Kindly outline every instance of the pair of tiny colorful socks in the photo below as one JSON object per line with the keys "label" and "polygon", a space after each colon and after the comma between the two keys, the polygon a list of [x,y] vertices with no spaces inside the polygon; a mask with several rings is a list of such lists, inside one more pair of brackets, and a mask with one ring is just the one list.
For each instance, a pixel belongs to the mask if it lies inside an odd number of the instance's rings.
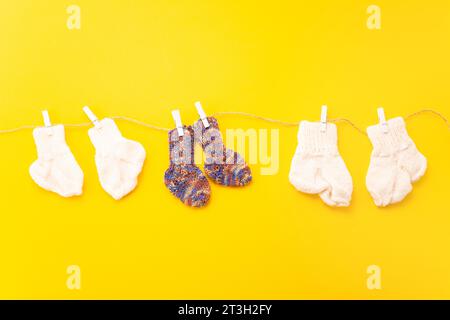
{"label": "pair of tiny colorful socks", "polygon": [[206,205],[210,197],[211,191],[208,181],[203,173],[194,163],[194,144],[200,144],[206,154],[204,169],[206,174],[216,183],[227,186],[243,186],[248,184],[252,179],[251,171],[240,155],[224,146],[222,137],[219,130],[217,119],[208,116],[207,120],[210,125],[206,128],[200,119],[192,126],[183,126],[183,136],[179,136],[177,129],[169,131],[169,141],[170,163],[169,168],[166,170],[164,178],[165,184],[172,194],[174,195],[187,205],[195,207],[200,207]]}
{"label": "pair of tiny colorful socks", "polygon": [[[315,122],[302,121],[299,126],[298,137],[298,145],[291,163],[289,179],[296,189],[305,193],[318,194],[325,203],[331,206],[349,206],[352,192],[352,179],[345,164],[338,151],[337,144],[337,130],[335,124],[327,123],[325,131],[321,130],[321,123]],[[373,147],[370,164],[366,178],[366,186],[376,205],[382,207],[402,201],[412,190],[412,183],[418,180],[424,175],[427,165],[426,159],[417,149],[414,143],[407,133],[403,118],[399,117],[390,120],[385,124],[372,125],[366,130]]]}
{"label": "pair of tiny colorful socks", "polygon": [[[141,144],[123,137],[113,120],[106,118],[97,122],[95,126],[88,131],[89,136],[96,150],[95,160],[100,182],[104,190],[116,200],[120,199],[136,188],[138,176],[142,169],[146,154]],[[83,172],[76,161],[65,140],[64,127],[60,125],[50,127],[36,128],[33,132],[39,158],[30,166],[30,174],[33,180],[41,187],[65,197],[77,196],[82,194],[83,178]]]}

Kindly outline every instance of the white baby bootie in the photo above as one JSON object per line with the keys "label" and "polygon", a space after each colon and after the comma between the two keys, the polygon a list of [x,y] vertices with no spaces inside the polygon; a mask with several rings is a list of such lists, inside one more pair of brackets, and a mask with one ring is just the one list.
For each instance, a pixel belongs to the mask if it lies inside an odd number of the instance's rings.
{"label": "white baby bootie", "polygon": [[46,126],[33,129],[33,135],[37,149],[38,159],[32,163],[29,169],[30,174],[33,180],[41,187],[45,189],[56,193],[64,197],[78,196],[82,194],[83,178],[84,178],[82,170],[76,161],[70,149],[66,143],[65,138],[64,125],[59,125],[51,126],[48,114],[45,110],[43,113]]}
{"label": "white baby bootie", "polygon": [[370,163],[366,179],[366,185],[376,205],[382,207],[402,201],[412,190],[412,183],[420,179],[425,173],[427,166],[427,160],[418,150],[407,132],[403,118],[399,117],[388,120],[383,124],[378,124],[367,128],[367,132],[370,140],[373,146]]}
{"label": "white baby bootie", "polygon": [[299,126],[298,135],[298,144],[290,166],[289,180],[294,187],[301,192],[313,194],[318,194],[325,203],[331,206],[349,206],[353,189],[353,185],[351,176],[345,164],[338,151],[337,142],[337,129],[335,124],[329,123],[326,124],[326,129],[322,130],[323,123],[317,122],[302,121]]}
{"label": "white baby bootie", "polygon": [[145,149],[140,143],[124,138],[113,120],[108,118],[98,120],[86,106],[84,110],[94,124],[93,128],[89,129],[88,134],[93,145],[96,151],[95,160],[100,182],[104,190],[115,199],[118,200],[133,191],[137,185],[137,180],[139,175],[142,170],[146,155]]}

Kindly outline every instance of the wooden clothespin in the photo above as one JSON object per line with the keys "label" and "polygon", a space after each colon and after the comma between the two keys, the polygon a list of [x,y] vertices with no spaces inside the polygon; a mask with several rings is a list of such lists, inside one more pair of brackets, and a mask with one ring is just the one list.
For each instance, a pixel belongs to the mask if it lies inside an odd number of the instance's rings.
{"label": "wooden clothespin", "polygon": [[325,132],[326,131],[327,119],[327,106],[325,105],[324,104],[321,108],[321,121],[320,119],[321,125],[321,132]]}
{"label": "wooden clothespin", "polygon": [[377,110],[379,121],[380,124],[382,128],[383,132],[383,133],[387,133],[389,130],[388,131],[388,126],[385,115],[384,109],[381,107],[380,106]]}
{"label": "wooden clothespin", "polygon": [[205,112],[204,111],[200,102],[198,100],[196,103],[195,101],[195,106],[202,122],[206,129],[207,128],[210,126],[210,125]]}
{"label": "wooden clothespin", "polygon": [[184,136],[183,123],[182,125],[181,116],[179,111],[178,109],[172,111],[172,116],[175,122],[176,128],[178,132],[179,137]]}
{"label": "wooden clothespin", "polygon": [[48,111],[47,110],[43,110],[42,113],[44,124],[45,127],[48,128],[48,135],[52,135],[53,133],[51,129],[52,124],[51,123]]}
{"label": "wooden clothespin", "polygon": [[88,106],[84,106],[83,109],[83,110],[89,119],[94,125],[97,128],[101,128],[100,122],[99,121],[95,114],[94,114]]}

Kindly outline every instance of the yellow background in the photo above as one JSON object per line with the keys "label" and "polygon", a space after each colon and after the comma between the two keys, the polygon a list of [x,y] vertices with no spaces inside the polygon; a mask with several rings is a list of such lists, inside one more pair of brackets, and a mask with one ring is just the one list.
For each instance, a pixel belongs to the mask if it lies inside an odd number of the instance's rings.
{"label": "yellow background", "polygon": [[[429,162],[428,172],[403,203],[383,209],[376,208],[364,185],[371,149],[369,140],[346,124],[338,124],[340,151],[354,179],[352,206],[343,210],[325,206],[317,196],[299,194],[286,179],[296,143],[297,128],[280,128],[280,173],[262,177],[259,165],[253,165],[254,183],[243,189],[231,189],[212,184],[212,199],[207,207],[196,211],[181,204],[164,186],[163,175],[168,163],[167,134],[123,122],[117,123],[125,136],[142,142],[149,154],[137,190],[123,201],[114,201],[100,188],[94,162],[94,151],[85,128],[67,128],[66,139],[85,174],[84,195],[67,200],[39,188],[29,177],[28,168],[37,155],[30,130],[0,136],[0,298],[234,298],[341,298],[450,298],[450,211],[448,182],[450,177],[449,132],[444,123],[430,114],[408,120],[408,131]],[[124,115],[166,127],[173,126],[170,110],[180,108],[185,124],[197,120],[193,101],[201,100],[207,112],[244,111],[291,121],[319,118],[321,104],[329,104],[329,117],[348,117],[363,128],[377,122],[376,106],[384,105],[388,117],[407,114],[430,106],[450,116],[450,91],[448,85],[450,70],[450,3],[446,1],[309,1],[174,1],[1,1],[0,8],[0,129],[42,123],[40,110],[48,109],[54,123],[77,123],[87,121],[80,108],[88,103],[99,116]],[[219,119],[221,128],[278,128],[265,122],[225,115]],[[367,266],[374,264],[382,269],[382,289],[370,291],[366,288]],[[366,9],[371,3],[381,6],[382,30],[368,30]],[[66,267],[80,265],[82,290],[66,289]],[[66,8],[74,3],[81,7],[81,30],[68,30]]]}

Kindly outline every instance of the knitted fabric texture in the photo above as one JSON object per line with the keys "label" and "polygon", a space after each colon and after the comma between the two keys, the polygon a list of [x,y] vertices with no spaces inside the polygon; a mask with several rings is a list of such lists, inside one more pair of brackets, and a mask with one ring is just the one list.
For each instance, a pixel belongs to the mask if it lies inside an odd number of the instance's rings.
{"label": "knitted fabric texture", "polygon": [[373,147],[370,163],[366,178],[366,185],[374,201],[377,206],[385,206],[402,201],[412,190],[412,183],[420,179],[425,173],[427,166],[427,160],[418,150],[407,132],[403,118],[397,117],[387,121],[388,132],[383,131],[382,125],[378,124],[367,128],[368,135]]}
{"label": "knitted fabric texture", "polygon": [[183,126],[184,135],[179,138],[177,129],[169,131],[169,141],[170,163],[169,167],[166,171],[164,177],[165,184],[172,194],[181,200],[186,205],[194,207],[203,207],[209,200],[211,191],[208,181],[201,171],[194,163],[194,135],[192,127]]}
{"label": "knitted fabric texture", "polygon": [[118,200],[131,192],[137,185],[137,179],[142,169],[146,156],[145,150],[140,143],[124,138],[113,120],[108,118],[99,121],[97,126],[91,128],[88,132],[90,139],[96,150],[95,159],[99,178],[103,189],[115,199]]}
{"label": "knitted fabric texture", "polygon": [[337,129],[335,124],[329,123],[326,126],[326,132],[321,132],[321,122],[313,122],[303,121],[299,124],[298,137],[298,144],[291,165],[289,176],[289,180],[296,189],[302,192],[312,194],[318,194],[325,203],[331,206],[349,206],[353,189],[353,185],[351,176],[345,164],[338,151],[337,142]]}
{"label": "knitted fabric texture", "polygon": [[82,189],[84,176],[82,171],[75,159],[65,140],[64,125],[57,125],[47,128],[42,127],[34,129],[33,135],[37,149],[38,158],[30,167],[29,171],[32,178],[39,186],[45,189],[56,193],[64,197],[78,196],[82,194]]}
{"label": "knitted fabric texture", "polygon": [[251,182],[252,178],[251,170],[242,157],[237,153],[229,149],[224,146],[222,136],[220,132],[217,119],[213,117],[206,117],[210,125],[207,129],[201,120],[199,120],[194,124],[195,138],[195,142],[200,144],[206,154],[206,158],[204,168],[207,175],[216,183],[227,186],[244,186]]}

